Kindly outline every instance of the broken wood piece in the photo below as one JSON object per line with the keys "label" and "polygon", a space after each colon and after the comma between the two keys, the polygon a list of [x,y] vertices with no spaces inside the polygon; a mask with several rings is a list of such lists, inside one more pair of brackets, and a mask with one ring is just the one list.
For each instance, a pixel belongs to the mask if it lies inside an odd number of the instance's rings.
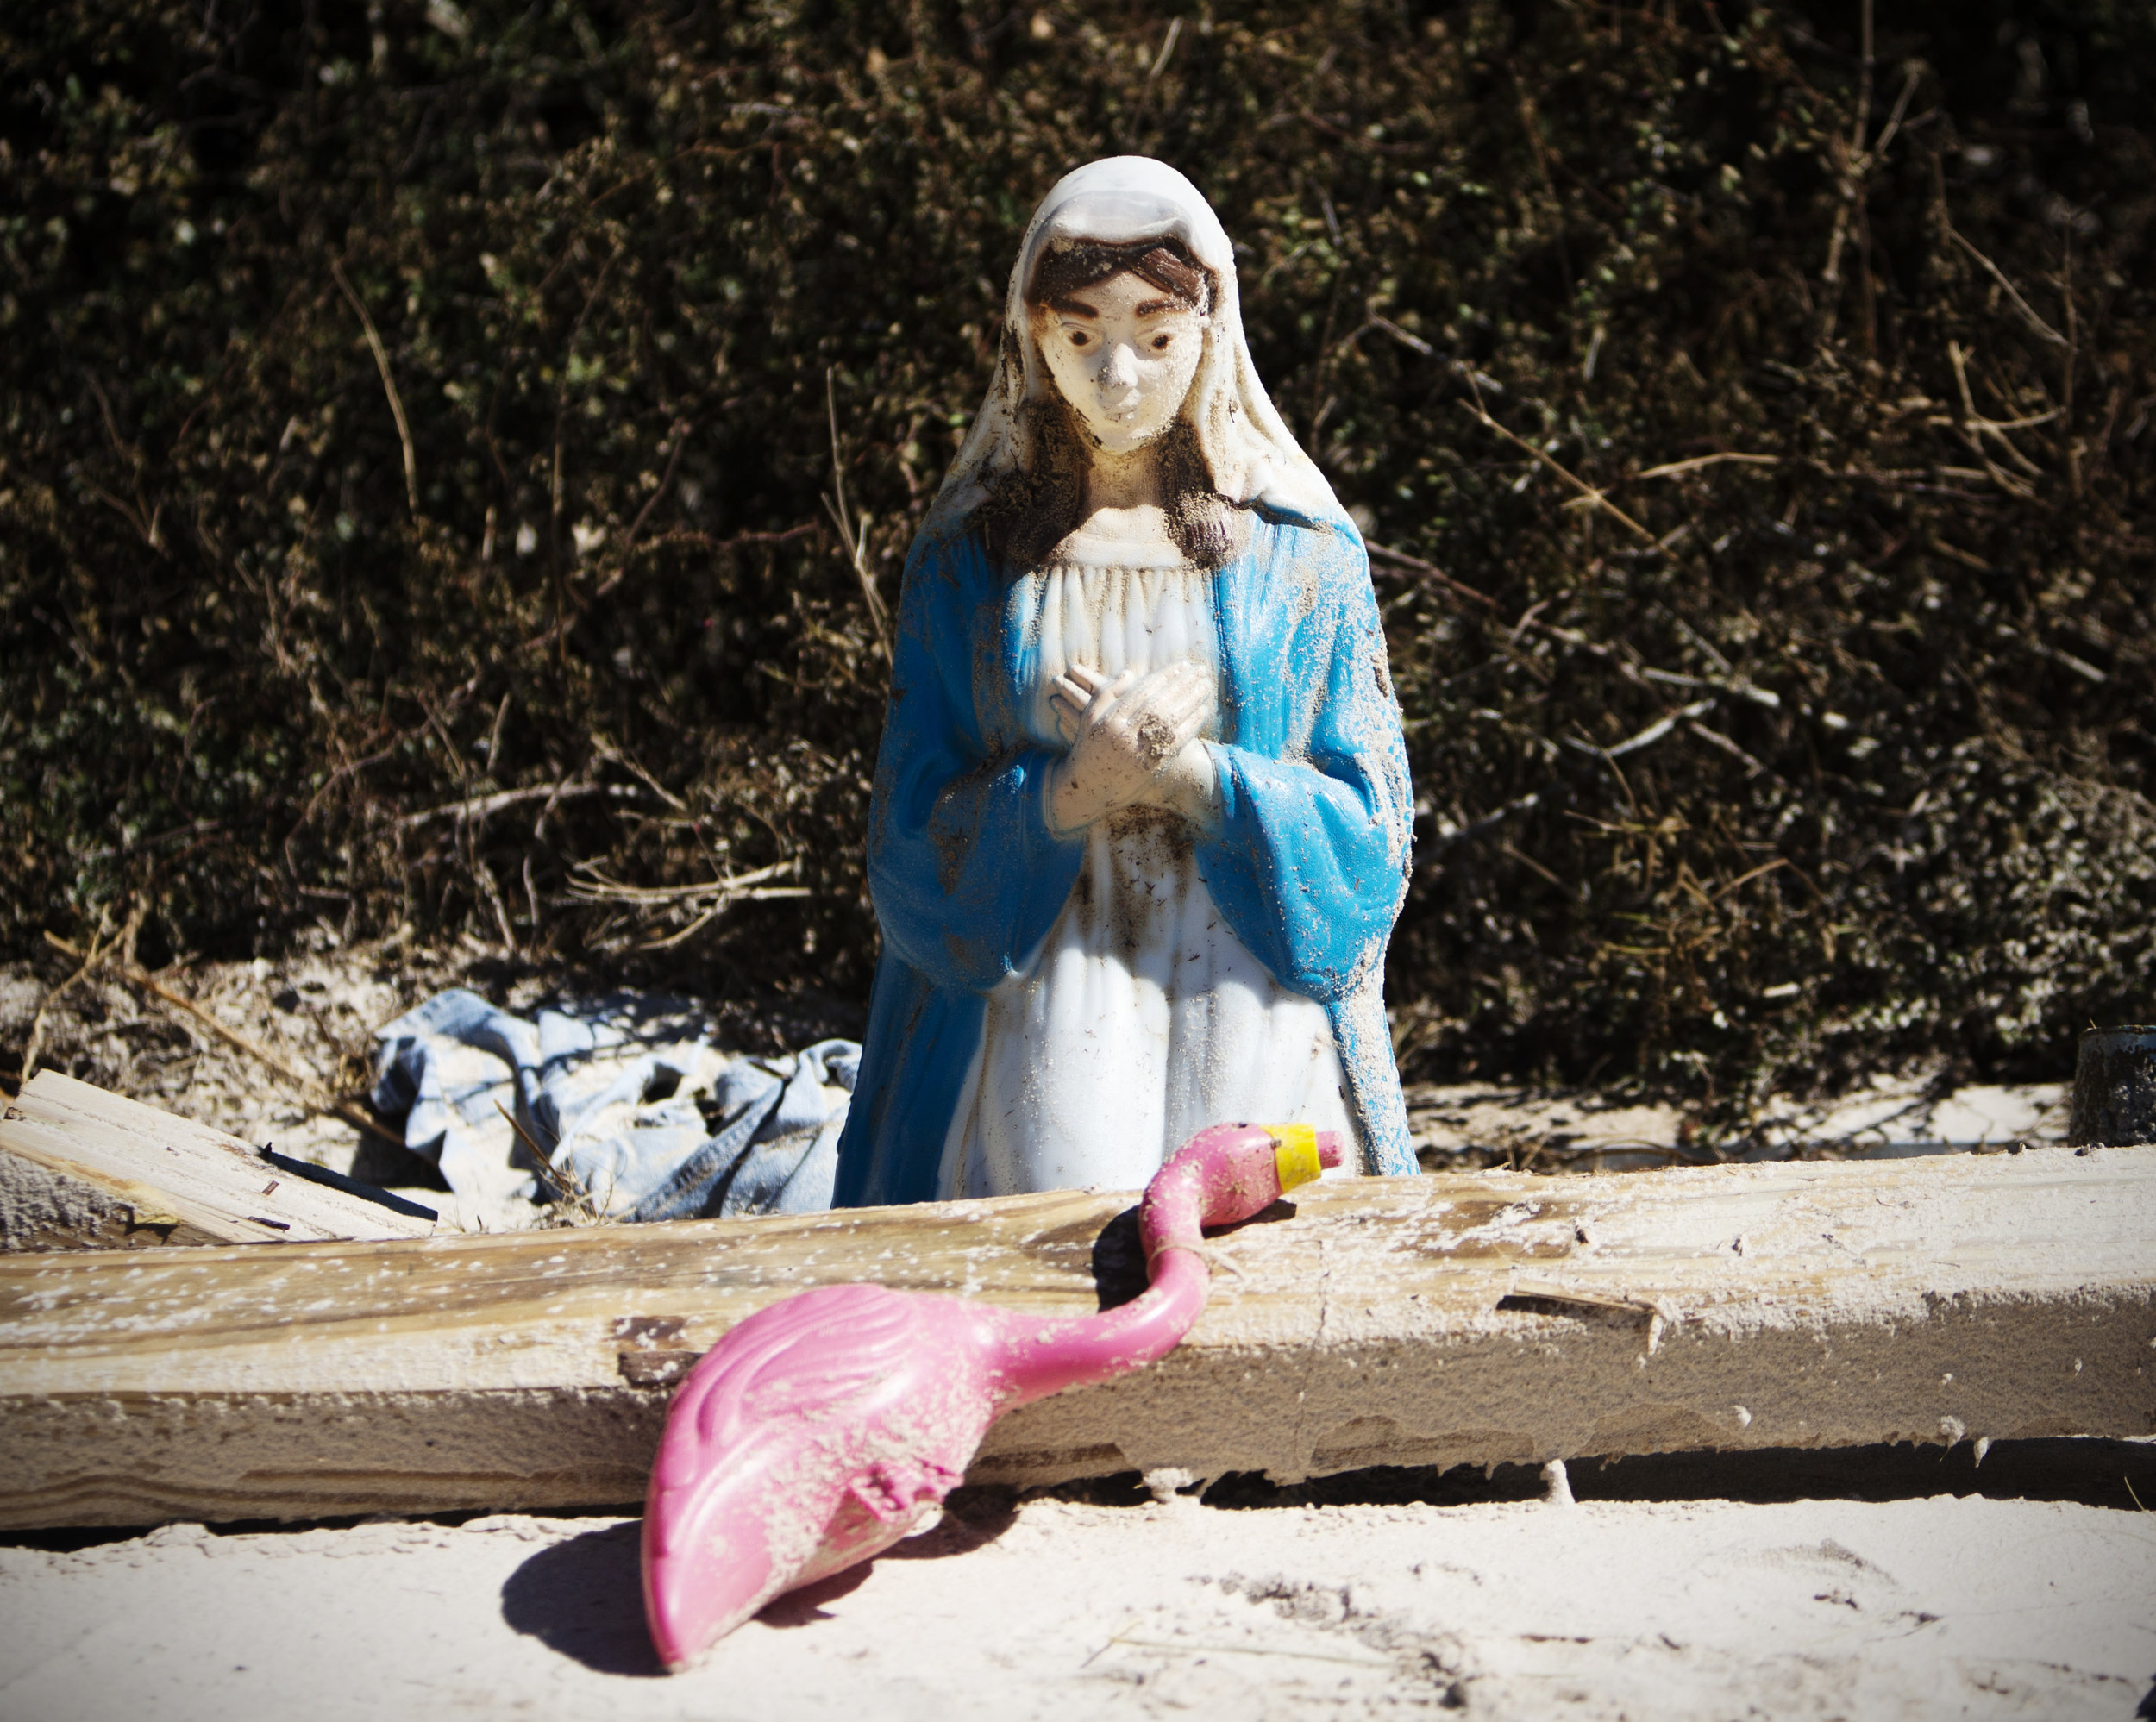
{"label": "broken wood piece", "polygon": [[212,1129],[48,1070],[40,1073],[0,1114],[0,1251],[269,1242],[417,1238],[431,1233],[436,1215],[423,1206],[336,1174],[255,1148]]}
{"label": "broken wood piece", "polygon": [[[122,961],[116,971],[123,980],[155,999],[275,1073],[297,1090],[302,1103],[318,1115],[336,1117],[355,1128],[402,1148],[402,1138],[357,1105],[330,1094],[317,1078],[222,1020],[203,1005],[166,986],[154,975],[129,961]],[[62,954],[84,959],[83,974],[110,956],[110,947],[103,957],[94,948],[86,953],[48,930],[43,935],[47,943]]]}
{"label": "broken wood piece", "polygon": [[[1125,1379],[1027,1406],[995,1425],[971,1472],[974,1481],[1043,1484],[1126,1470],[1267,1471],[1278,1481],[1375,1465],[1487,1464],[1702,1449],[1789,1448],[2156,1431],[2156,1148],[1694,1168],[1588,1178],[1495,1173],[1319,1182],[1211,1246],[1240,1271],[1219,1277],[1193,1335],[1163,1362]],[[791,1292],[856,1281],[973,1297],[1037,1312],[1088,1311],[1144,1283],[1130,1194],[1070,1193],[830,1214],[258,1249],[52,1255],[0,1260],[0,1525],[13,1527],[611,1506],[641,1499],[674,1380],[734,1323]]]}

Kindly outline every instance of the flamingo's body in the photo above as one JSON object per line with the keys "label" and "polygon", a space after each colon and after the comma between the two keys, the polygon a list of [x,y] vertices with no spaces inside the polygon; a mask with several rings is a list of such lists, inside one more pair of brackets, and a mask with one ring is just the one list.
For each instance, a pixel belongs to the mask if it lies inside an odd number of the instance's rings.
{"label": "flamingo's body", "polygon": [[1151,1277],[1148,1292],[1130,1304],[1089,1317],[1043,1320],[993,1306],[855,1284],[803,1293],[763,1310],[730,1331],[686,1378],[671,1407],[649,1488],[643,1531],[643,1587],[654,1642],[669,1668],[679,1668],[778,1595],[873,1556],[918,1528],[960,1481],[992,1422],[1005,1410],[1072,1386],[1100,1381],[1156,1360],[1181,1340],[1204,1306],[1208,1279],[1200,1228],[1245,1219],[1340,1158],[1338,1139],[1300,1126],[1235,1125],[1203,1130],[1163,1167],[1144,1197],[1140,1227]]}

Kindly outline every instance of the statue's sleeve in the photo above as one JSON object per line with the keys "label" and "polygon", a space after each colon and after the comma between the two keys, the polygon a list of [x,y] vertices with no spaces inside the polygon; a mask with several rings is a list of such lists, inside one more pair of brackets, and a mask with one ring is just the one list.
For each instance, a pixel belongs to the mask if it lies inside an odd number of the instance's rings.
{"label": "statue's sleeve", "polygon": [[1282,985],[1332,1005],[1376,980],[1407,883],[1412,805],[1405,747],[1382,628],[1359,542],[1344,529],[1332,538],[1315,604],[1307,605],[1276,659],[1282,682],[1267,694],[1293,710],[1277,727],[1286,743],[1278,753],[1242,746],[1214,746],[1220,815],[1200,848],[1200,866],[1213,895],[1243,940]]}
{"label": "statue's sleeve", "polygon": [[997,577],[975,542],[924,536],[913,548],[905,574],[886,723],[879,755],[867,851],[871,891],[887,946],[937,987],[986,992],[1025,960],[1052,925],[1069,893],[1083,855],[1083,843],[1056,837],[1046,822],[1043,788],[1058,753],[1035,746],[993,748],[984,740],[975,678],[1004,673]]}

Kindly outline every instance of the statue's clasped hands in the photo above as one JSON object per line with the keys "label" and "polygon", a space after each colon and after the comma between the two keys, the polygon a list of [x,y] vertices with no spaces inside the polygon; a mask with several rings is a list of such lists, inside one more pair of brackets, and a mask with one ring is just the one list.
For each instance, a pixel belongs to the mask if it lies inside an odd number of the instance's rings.
{"label": "statue's clasped hands", "polygon": [[1056,679],[1050,704],[1069,752],[1058,768],[1050,792],[1054,820],[1065,831],[1081,829],[1123,807],[1138,805],[1158,805],[1198,822],[1205,817],[1213,795],[1213,767],[1200,739],[1216,704],[1213,676],[1200,664],[1182,660],[1144,674],[1128,670],[1113,679],[1084,666],[1072,665]]}

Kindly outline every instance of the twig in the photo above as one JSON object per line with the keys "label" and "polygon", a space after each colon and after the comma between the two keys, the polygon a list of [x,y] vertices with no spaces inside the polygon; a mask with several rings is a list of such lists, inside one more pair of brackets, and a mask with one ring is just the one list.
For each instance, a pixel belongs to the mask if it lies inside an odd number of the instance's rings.
{"label": "twig", "polygon": [[[1875,147],[1866,149],[1875,62],[1872,48],[1871,0],[1864,0],[1859,96],[1850,140],[1846,143],[1838,136],[1830,140],[1840,193],[1821,281],[1836,286],[1840,281],[1840,260],[1853,211],[1861,234],[1865,224],[1862,199],[1867,180],[1883,160],[1886,150],[1899,129],[1920,77],[1914,64],[1906,71],[1904,83],[1888,123]],[[1833,332],[1838,300],[1828,304],[1821,332],[1822,343]],[[1859,237],[1860,266],[1864,268],[1869,302],[1870,273],[1860,255],[1869,239]]]}
{"label": "twig", "polygon": [[714,554],[756,544],[774,544],[787,542],[820,529],[814,521],[777,531],[748,531],[724,539],[715,539],[702,532],[678,531],[661,535],[647,542],[645,549],[655,549],[662,546],[691,546]]}
{"label": "twig", "polygon": [[1606,748],[1566,737],[1568,743],[1583,751],[1595,754],[1612,760],[1650,745],[1664,737],[1681,722],[1699,717],[1712,707],[1717,696],[1710,696],[1665,715],[1625,741]]}
{"label": "twig", "polygon": [[1860,22],[1861,58],[1858,109],[1852,130],[1852,152],[1861,156],[1869,123],[1875,65],[1874,47],[1874,0],[1862,0]]}
{"label": "twig", "polygon": [[415,450],[404,410],[392,376],[386,353],[369,313],[347,279],[339,260],[332,254],[329,263],[337,284],[358,316],[383,384],[400,439],[410,511],[416,519],[419,513],[417,487]]}
{"label": "twig", "polygon": [[686,816],[690,816],[689,805],[669,791],[635,758],[608,742],[603,735],[594,736],[594,761],[611,761],[632,773],[653,792],[677,812]]}
{"label": "twig", "polygon": [[517,946],[506,905],[501,892],[498,881],[484,857],[473,855],[468,866],[480,885],[502,936],[505,947],[513,955],[517,951]]}
{"label": "twig", "polygon": [[153,522],[147,523],[135,507],[78,473],[74,477],[92,494],[126,518],[152,548],[161,550]]}
{"label": "twig", "polygon": [[[680,421],[674,426],[674,439],[667,466],[658,485],[635,517],[624,537],[621,554],[625,557],[629,548],[633,544],[646,520],[670,485],[692,427],[686,421]],[[614,579],[620,578],[618,571]]]}
{"label": "twig", "polygon": [[706,909],[685,928],[666,937],[649,942],[638,947],[639,950],[650,951],[669,949],[684,942],[736,902],[804,898],[812,894],[806,887],[768,887],[734,893],[721,899]]}
{"label": "twig", "polygon": [[[1130,147],[1137,147],[1140,130],[1147,118],[1156,84],[1177,45],[1182,26],[1181,17],[1170,20],[1161,47],[1152,60],[1143,80],[1138,100],[1133,105],[1127,124],[1122,129],[1122,136]],[[1014,19],[1019,15],[1015,9],[1008,16]]]}
{"label": "twig", "polygon": [[1888,123],[1868,154],[1868,166],[1875,166],[1882,160],[1902,125],[1908,104],[1919,80],[1919,72],[1913,66],[1905,73],[1905,81]]}
{"label": "twig", "polygon": [[1770,768],[1732,739],[1710,727],[1691,720],[1687,726],[1690,732],[1739,761],[1745,767],[1748,778],[1771,772]]}
{"label": "twig", "polygon": [[2072,226],[2071,221],[2062,227],[2062,266],[2061,294],[2066,326],[2067,349],[2063,366],[2062,405],[2059,410],[2063,420],[2059,441],[2066,456],[2071,497],[2078,503],[2082,492],[2079,444],[2072,438],[2075,375],[2078,365],[2078,325],[2072,280]]}
{"label": "twig", "polygon": [[1391,335],[1394,339],[1424,356],[1433,356],[1435,350],[1432,344],[1402,328],[1392,320],[1373,313],[1364,325],[1364,329],[1376,328]]}
{"label": "twig", "polygon": [[1999,267],[1947,222],[1946,226],[1948,235],[1973,258],[1994,279],[2034,331],[2048,342],[2063,347],[2070,346],[2066,338],[2040,316],[2022,297]]}
{"label": "twig", "polygon": [[591,594],[591,602],[605,597],[622,583],[628,570],[630,553],[644,523],[670,487],[692,426],[686,421],[678,421],[674,428],[674,444],[660,482],[633,519],[618,548],[615,569]]}
{"label": "twig", "polygon": [[[1837,206],[1821,280],[1825,286],[1839,287],[1840,259],[1846,243],[1850,211],[1857,195],[1856,179],[1839,138],[1829,139],[1829,153],[1835,157],[1840,195]],[[1838,294],[1827,302],[1822,331],[1822,342],[1832,333],[1839,300]]]}
{"label": "twig", "polygon": [[[1511,802],[1450,834],[1440,833],[1435,847],[1439,853],[1470,841],[1539,806],[1542,802],[1562,792],[1565,786],[1560,780]],[[1433,875],[1438,871],[1434,861],[1420,869],[1425,877]]]}
{"label": "twig", "polygon": [[1966,355],[1955,341],[1948,340],[1948,355],[1957,379],[1964,415],[1959,428],[1965,441],[1983,464],[1989,475],[2003,490],[2024,501],[2034,498],[2034,490],[2008,475],[1986,453],[1982,440],[1984,434],[1991,434],[2013,460],[2032,476],[2040,478],[2043,473],[2018,449],[2004,434],[2008,427],[1991,421],[1976,410],[1966,374]]}
{"label": "twig", "polygon": [[78,859],[85,863],[110,860],[145,852],[184,838],[204,836],[220,830],[222,823],[217,820],[198,819],[151,836],[85,852]]}
{"label": "twig", "polygon": [[1665,464],[1645,470],[1634,476],[1640,479],[1664,478],[1720,464],[1731,463],[1764,466],[1780,465],[1783,457],[1745,453],[1716,453]]}
{"label": "twig", "polygon": [[[673,886],[640,886],[625,885],[606,878],[588,864],[580,864],[580,870],[592,876],[590,885],[572,880],[567,887],[571,894],[590,900],[611,900],[649,904],[674,903],[693,900],[715,894],[731,897],[795,868],[792,860],[773,863],[743,874],[695,884]],[[809,895],[805,888],[785,892],[789,895]]]}
{"label": "twig", "polygon": [[1539,620],[1536,613],[1551,600],[1545,599],[1531,608],[1514,629],[1513,640],[1529,628],[1576,648],[1586,651],[1610,664],[1621,675],[1638,685],[1657,682],[1670,686],[1713,690],[1740,698],[1770,709],[1779,709],[1781,697],[1742,678],[1707,642],[1692,633],[1693,642],[1707,650],[1724,673],[1721,678],[1696,677],[1635,664],[1629,657],[1575,630]]}
{"label": "twig", "polygon": [[[1306,106],[1294,110],[1292,116],[1352,149],[1365,153],[1398,157],[1418,153],[1423,146],[1413,143],[1389,143],[1373,141],[1361,129],[1344,127],[1324,117]],[[1288,116],[1283,114],[1274,123],[1283,123]]]}
{"label": "twig", "polygon": [[1497,422],[1482,407],[1478,399],[1460,404],[1484,426],[1516,445],[1575,488],[1583,498],[1609,513],[1640,538],[1650,543],[1655,542],[1654,535],[1614,504],[1602,492],[1585,483],[1539,448]]}
{"label": "twig", "polygon": [[497,1097],[492,1102],[533,1158],[541,1178],[555,1193],[555,1205],[576,1210],[588,1222],[604,1219],[604,1211],[589,1189],[572,1173],[554,1166],[550,1158]]}
{"label": "twig", "polygon": [[1570,890],[1557,874],[1546,867],[1519,849],[1507,840],[1500,842],[1500,851],[1524,865],[1557,888],[1569,895],[1573,894]]}
{"label": "twig", "polygon": [[1413,570],[1435,580],[1456,593],[1492,609],[1496,609],[1496,599],[1456,579],[1426,560],[1380,544],[1366,542],[1365,548],[1369,556],[1378,560]]}
{"label": "twig", "polygon": [[[865,557],[868,517],[860,518],[857,531],[848,506],[843,480],[843,468],[835,404],[835,366],[826,368],[827,410],[834,479],[834,495],[823,499],[839,530],[840,535],[862,589],[878,648],[887,663],[892,660],[892,650],[887,611]],[[1169,44],[1172,47],[1175,32],[1171,29]]]}
{"label": "twig", "polygon": [[[292,1065],[252,1038],[222,1023],[195,1002],[166,987],[139,966],[122,961],[116,970],[126,981],[199,1022],[212,1033],[285,1078],[300,1090],[304,1104],[317,1113],[332,1115],[401,1148],[406,1146],[403,1138],[358,1108],[332,1097],[318,1079]],[[47,930],[44,936],[48,943],[66,955],[88,960],[86,953]]]}
{"label": "twig", "polygon": [[1786,858],[1779,857],[1754,868],[1720,888],[1713,894],[1716,902],[1754,880],[1790,865]]}
{"label": "twig", "polygon": [[[1531,627],[1537,626],[1539,613],[1554,601],[1554,597],[1545,597],[1532,603],[1513,626],[1506,637],[1505,647],[1508,652],[1516,647],[1520,637]],[[1606,648],[1591,646],[1600,655],[1611,655]]]}
{"label": "twig", "polygon": [[[50,1009],[91,971],[116,941],[103,941],[103,931],[110,927],[109,920],[91,937],[89,949],[77,968],[47,993],[34,1016],[20,1070],[20,1083],[27,1086],[35,1073]],[[139,926],[143,909],[139,902],[128,924],[129,936]]]}
{"label": "twig", "polygon": [[[564,453],[564,429],[573,365],[564,362],[556,381],[548,542],[548,576],[554,597],[555,617],[551,633],[540,636],[542,642],[550,638],[556,649],[557,669],[566,677],[567,671],[566,636],[568,627],[566,576],[562,567],[561,531],[566,504]],[[618,241],[594,279],[582,306],[561,349],[566,360],[573,358],[575,347],[599,295],[627,242],[624,238]],[[580,238],[573,241],[555,268],[564,266],[573,255],[589,258]],[[545,293],[543,282],[538,297]]]}
{"label": "twig", "polygon": [[138,471],[145,463],[141,449],[122,437],[106,392],[94,372],[85,372],[85,379],[100,409],[103,428],[113,451]]}
{"label": "twig", "polygon": [[[812,521],[785,530],[745,532],[724,540],[714,540],[705,533],[688,531],[663,533],[642,547],[647,552],[665,546],[692,546],[714,554],[753,544],[785,542],[819,529]],[[615,589],[625,575],[628,548],[624,547],[623,565],[590,593],[572,595],[579,617],[590,604]],[[544,650],[563,635],[572,619],[564,613],[521,645],[520,651]]]}
{"label": "twig", "polygon": [[1183,20],[1179,16],[1171,20],[1161,48],[1152,63],[1146,76],[1145,83],[1149,86],[1159,77],[1178,41]]}
{"label": "twig", "polygon": [[[415,697],[444,749],[444,755],[454,767],[467,800],[473,796],[472,773],[464,754],[448,728],[445,719],[436,712],[423,690],[415,690]],[[480,863],[469,823],[459,826],[458,837],[463,849],[467,871],[475,871]]]}
{"label": "twig", "polygon": [[593,795],[620,798],[633,798],[642,792],[636,785],[551,783],[475,797],[402,816],[394,822],[396,830],[411,830],[442,817],[454,817],[461,821],[487,817],[505,808],[536,799],[555,800]]}
{"label": "twig", "polygon": [[515,1134],[537,1161],[548,1177],[549,1183],[553,1181],[552,1170],[546,1153],[497,1096],[492,1099],[492,1104]]}
{"label": "twig", "polygon": [[317,808],[333,788],[347,777],[356,778],[360,772],[388,758],[401,746],[423,734],[429,724],[423,723],[412,730],[398,734],[382,749],[359,760],[337,767],[314,793],[298,819],[285,838],[283,847],[289,870],[296,876],[299,867],[291,852],[292,842],[310,822]]}
{"label": "twig", "polygon": [[1636,819],[1639,813],[1639,805],[1626,777],[1614,755],[1607,750],[1590,749],[1598,754],[1603,765],[1614,775],[1630,811]]}
{"label": "twig", "polygon": [[567,889],[572,897],[586,902],[611,903],[647,909],[691,906],[711,899],[687,924],[666,936],[644,942],[636,949],[648,951],[669,949],[687,941],[735,903],[805,898],[813,894],[806,886],[771,886],[761,882],[793,870],[798,863],[790,860],[767,865],[742,874],[679,886],[636,886],[608,879],[588,862],[577,865],[590,880],[570,880]]}

